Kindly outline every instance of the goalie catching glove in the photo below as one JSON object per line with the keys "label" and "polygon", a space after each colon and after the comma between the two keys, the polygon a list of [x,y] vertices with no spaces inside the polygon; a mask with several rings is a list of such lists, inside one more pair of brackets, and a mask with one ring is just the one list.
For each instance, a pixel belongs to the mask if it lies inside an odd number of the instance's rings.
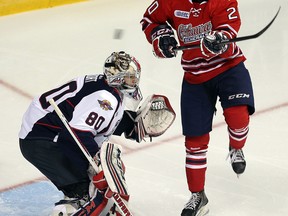
{"label": "goalie catching glove", "polygon": [[162,95],[155,95],[155,94],[146,98],[146,99],[140,107],[137,112],[137,116],[135,120],[136,124],[136,130],[138,135],[138,139],[141,141],[146,137],[157,137],[163,134],[173,123],[176,117],[176,115],[167,97]]}

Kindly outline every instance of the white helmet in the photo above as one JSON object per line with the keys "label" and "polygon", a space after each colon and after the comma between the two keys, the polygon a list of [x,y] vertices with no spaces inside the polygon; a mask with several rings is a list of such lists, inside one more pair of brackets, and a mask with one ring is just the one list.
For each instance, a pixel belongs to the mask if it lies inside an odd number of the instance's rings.
{"label": "white helmet", "polygon": [[118,89],[126,96],[135,100],[139,102],[142,100],[142,95],[139,86],[140,77],[141,73],[141,67],[139,63],[136,58],[122,51],[118,52],[113,52],[106,60],[104,66],[104,74],[106,78],[108,85],[109,85]]}

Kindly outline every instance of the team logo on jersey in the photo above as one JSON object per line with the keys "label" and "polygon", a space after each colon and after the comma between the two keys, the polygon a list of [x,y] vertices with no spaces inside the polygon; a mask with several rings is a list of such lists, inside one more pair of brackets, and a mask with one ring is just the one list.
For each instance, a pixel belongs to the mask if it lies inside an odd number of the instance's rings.
{"label": "team logo on jersey", "polygon": [[113,109],[110,102],[107,100],[102,100],[104,101],[98,100],[99,103],[101,108],[106,111],[109,110],[113,110]]}
{"label": "team logo on jersey", "polygon": [[179,25],[178,30],[179,39],[185,43],[189,43],[194,42],[200,40],[207,34],[212,30],[212,24],[210,20],[209,22],[195,26],[191,26],[193,25],[191,23],[186,25],[183,24]]}
{"label": "team logo on jersey", "polygon": [[202,9],[201,8],[197,9],[195,8],[191,8],[190,12],[193,16],[194,17],[199,17],[200,13]]}

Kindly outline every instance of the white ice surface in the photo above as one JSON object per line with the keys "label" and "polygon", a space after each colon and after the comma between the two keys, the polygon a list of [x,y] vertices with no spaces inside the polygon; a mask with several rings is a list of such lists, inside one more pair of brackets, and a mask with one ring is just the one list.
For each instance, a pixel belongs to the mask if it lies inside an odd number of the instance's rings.
{"label": "white ice surface", "polygon": [[[180,55],[174,59],[156,59],[151,52],[151,47],[145,39],[139,22],[150,1],[138,0],[97,0],[1,17],[0,18],[0,111],[1,115],[0,134],[0,191],[42,177],[40,173],[22,157],[18,145],[18,134],[22,116],[33,96],[37,95],[78,75],[86,74],[101,73],[104,60],[114,51],[124,50],[137,57],[142,66],[141,90],[145,97],[154,93],[167,95],[177,114],[175,124],[162,136],[151,142],[137,144],[122,138],[113,137],[113,141],[124,146],[123,159],[127,168],[127,180],[131,195],[130,207],[136,216],[169,216],[180,215],[183,206],[189,198],[186,182],[184,165],[185,159],[184,139],[181,134],[179,99],[183,72],[180,66]],[[287,40],[288,4],[287,0],[251,0],[249,1],[239,1],[240,12],[242,16],[242,25],[239,36],[256,33],[270,21],[281,4],[282,9],[274,24],[259,38],[239,44],[247,58],[246,65],[250,72],[253,81],[257,111],[251,118],[250,132],[244,152],[247,160],[247,171],[238,179],[225,159],[228,152],[228,137],[220,106],[215,118],[208,155],[208,165],[206,185],[206,192],[208,196],[211,216],[252,216],[256,215],[267,216],[288,216],[288,110],[288,70],[288,45]],[[115,29],[123,29],[122,39],[113,39]],[[8,200],[0,200],[0,216],[8,215],[1,212]],[[15,209],[25,201],[15,199]]]}

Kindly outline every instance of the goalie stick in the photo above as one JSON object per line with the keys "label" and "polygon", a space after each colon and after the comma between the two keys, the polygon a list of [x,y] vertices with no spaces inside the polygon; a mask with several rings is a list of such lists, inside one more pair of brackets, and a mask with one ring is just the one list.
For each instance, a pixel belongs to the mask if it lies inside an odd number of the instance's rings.
{"label": "goalie stick", "polygon": [[[277,12],[273,18],[262,30],[255,34],[246,36],[238,37],[230,39],[225,39],[218,43],[221,44],[228,44],[236,42],[258,38],[260,36],[270,27],[278,15],[280,11],[281,7],[280,5],[279,8]],[[198,44],[194,44],[192,45],[180,46],[173,48],[173,51],[178,51],[191,49],[195,49],[200,48],[200,45]]]}
{"label": "goalie stick", "polygon": [[[85,147],[81,142],[73,130],[68,121],[58,106],[55,102],[54,99],[50,99],[49,102],[51,104],[55,111],[58,116],[72,137],[83,153],[91,165],[95,170],[98,174],[99,169],[96,163],[93,158]],[[116,205],[123,216],[132,216],[132,214],[128,207],[119,194],[114,190],[113,190],[110,188],[113,193],[112,200],[113,198],[113,201]]]}

